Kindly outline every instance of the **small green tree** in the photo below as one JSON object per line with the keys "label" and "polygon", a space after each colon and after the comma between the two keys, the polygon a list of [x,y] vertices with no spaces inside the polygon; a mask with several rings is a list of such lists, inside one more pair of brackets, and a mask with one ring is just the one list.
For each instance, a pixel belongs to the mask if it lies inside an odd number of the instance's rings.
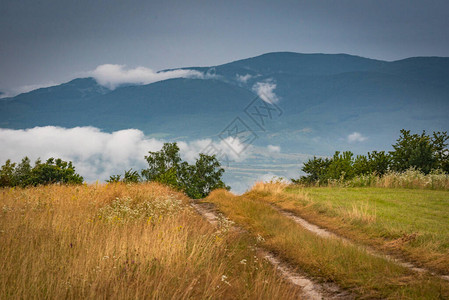
{"label": "small green tree", "polygon": [[221,178],[224,172],[224,168],[221,168],[220,162],[216,159],[215,155],[211,156],[203,154],[200,154],[198,159],[196,161],[195,165],[188,166],[184,165],[183,172],[187,171],[184,177],[186,180],[182,183],[186,194],[193,198],[205,198],[212,190],[221,188],[230,189],[222,180]]}
{"label": "small green tree", "polygon": [[149,152],[149,155],[145,157],[149,166],[148,169],[142,170],[142,178],[147,181],[157,181],[183,191],[191,198],[201,198],[207,196],[213,189],[222,188],[230,188],[224,184],[221,178],[224,172],[224,170],[215,156],[209,156],[204,154],[200,154],[194,165],[190,165],[186,162],[183,162],[180,156],[179,149],[176,143],[165,143],[162,149],[156,152]]}
{"label": "small green tree", "polygon": [[424,130],[421,134],[411,134],[409,130],[401,129],[401,134],[397,141],[393,146],[394,150],[390,152],[392,160],[392,167],[394,170],[402,172],[410,168],[415,168],[426,174],[430,173],[434,169],[440,168],[447,172],[448,156],[447,142],[448,138],[447,132],[434,132],[432,136],[427,136]]}
{"label": "small green tree", "polygon": [[15,186],[16,184],[14,174],[16,163],[12,163],[10,159],[9,158],[1,168],[0,171],[0,187],[4,187]]}
{"label": "small green tree", "polygon": [[150,151],[148,156],[144,156],[147,162],[149,167],[141,171],[142,178],[148,181],[157,181],[171,186],[177,188],[181,188],[178,178],[179,176],[181,163],[180,150],[176,143],[165,143],[160,151],[152,152]]}
{"label": "small green tree", "polygon": [[31,177],[32,169],[31,165],[30,160],[28,157],[24,157],[21,162],[22,163],[18,164],[16,168],[15,167],[14,175],[16,182],[17,185],[24,187],[30,184],[31,184]]}
{"label": "small green tree", "polygon": [[42,185],[54,183],[75,184],[81,184],[83,181],[83,177],[76,173],[72,162],[66,162],[60,159],[49,158],[44,164],[38,159],[35,163],[34,167],[31,167],[30,161],[28,157],[22,159],[20,164],[13,163],[9,160],[0,168],[0,186],[4,187],[7,186],[20,186],[24,187],[30,185]]}
{"label": "small green tree", "polygon": [[353,153],[349,151],[342,152],[336,151],[327,170],[326,175],[327,179],[344,179],[342,180],[353,178],[355,174],[353,167]]}
{"label": "small green tree", "polygon": [[108,183],[116,183],[121,182],[121,175],[117,174],[118,175],[112,175],[109,177],[110,178],[105,181]]}
{"label": "small green tree", "polygon": [[322,182],[326,180],[327,176],[327,171],[332,160],[328,158],[318,158],[314,156],[314,158],[307,161],[302,167],[302,171],[310,175],[303,176],[298,180],[292,180],[293,182],[300,183],[308,184],[320,181]]}
{"label": "small green tree", "polygon": [[41,161],[37,160],[34,167],[31,171],[30,176],[30,184],[34,185],[45,184],[57,183],[74,184],[81,184],[83,181],[83,177],[76,173],[75,172],[75,168],[71,162],[67,162],[60,159],[49,158],[45,163],[41,163]]}

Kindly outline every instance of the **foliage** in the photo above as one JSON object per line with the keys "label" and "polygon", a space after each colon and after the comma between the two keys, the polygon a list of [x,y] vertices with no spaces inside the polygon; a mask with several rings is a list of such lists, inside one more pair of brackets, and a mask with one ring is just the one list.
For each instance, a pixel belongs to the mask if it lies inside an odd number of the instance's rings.
{"label": "foliage", "polygon": [[126,171],[125,172],[122,180],[121,175],[117,174],[118,175],[111,175],[110,178],[105,182],[112,183],[122,182],[127,183],[138,183],[141,179],[141,178],[138,172],[131,169]]}
{"label": "foliage", "polygon": [[229,189],[221,179],[224,171],[216,157],[203,154],[201,153],[193,166],[181,160],[180,154],[180,150],[176,143],[165,143],[163,147],[160,151],[154,152],[150,151],[148,156],[145,156],[149,167],[141,172],[142,178],[147,181],[156,181],[180,190],[184,191],[189,197],[198,199],[207,196],[213,189],[224,188]]}
{"label": "foliage", "polygon": [[434,132],[432,136],[426,135],[424,130],[421,134],[411,134],[409,130],[405,130],[403,129],[399,138],[393,146],[394,150],[390,152],[392,159],[392,169],[396,171],[404,171],[412,167],[416,168],[426,174],[428,174],[435,169],[441,169],[449,173],[449,155],[446,142],[449,137],[446,132]]}
{"label": "foliage", "polygon": [[399,138],[393,146],[394,150],[388,153],[384,151],[376,151],[368,152],[367,155],[358,155],[354,158],[352,153],[349,151],[342,152],[336,151],[332,158],[319,158],[315,157],[303,164],[302,171],[308,174],[297,180],[292,179],[293,183],[308,184],[329,184],[330,182],[351,180],[355,178],[370,178],[381,177],[393,171],[400,172],[404,172],[411,168],[426,174],[441,171],[449,174],[449,151],[446,143],[449,138],[446,132],[434,132],[432,136],[426,135],[424,130],[422,134],[411,134],[409,130],[403,129]]}
{"label": "foliage", "polygon": [[11,160],[7,160],[0,170],[0,187],[8,187],[19,186],[23,187],[32,185],[33,186],[50,184],[54,183],[73,184],[81,184],[83,181],[83,177],[76,173],[72,162],[67,162],[60,159],[49,158],[44,164],[38,159],[35,163],[34,167],[31,167],[30,160],[28,157],[22,158],[21,164],[12,163]]}

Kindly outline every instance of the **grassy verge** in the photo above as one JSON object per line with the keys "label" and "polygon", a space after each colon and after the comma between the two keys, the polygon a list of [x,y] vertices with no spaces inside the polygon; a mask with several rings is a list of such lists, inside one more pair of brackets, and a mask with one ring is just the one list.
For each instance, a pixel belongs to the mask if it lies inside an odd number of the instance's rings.
{"label": "grassy verge", "polygon": [[290,262],[315,277],[335,282],[344,288],[351,289],[363,298],[418,299],[436,299],[449,296],[449,284],[439,278],[424,274],[417,274],[381,258],[375,257],[360,248],[335,239],[327,239],[319,237],[311,233],[273,209],[270,204],[260,199],[263,193],[254,191],[237,197],[223,190],[213,192],[205,201],[214,203],[231,219],[247,229],[255,236],[261,236],[265,240],[264,246],[277,253]]}
{"label": "grassy verge", "polygon": [[369,245],[380,250],[403,256],[419,265],[432,269],[440,273],[449,274],[449,191],[391,188],[361,188],[319,187],[304,188],[292,186],[283,189],[275,184],[260,184],[253,189],[253,193],[260,195],[260,199],[274,203],[284,209],[292,211],[316,224],[327,228],[360,243]]}
{"label": "grassy verge", "polygon": [[114,184],[71,187],[61,186],[51,186],[23,189],[0,189],[0,299],[20,298],[61,299],[109,298],[178,299],[192,298],[197,299],[239,299],[243,298],[262,299],[297,299],[299,291],[279,278],[271,265],[256,256],[249,246],[255,243],[255,239],[247,238],[226,231],[226,228],[216,229],[191,210],[184,196],[158,184],[144,184],[134,185]]}

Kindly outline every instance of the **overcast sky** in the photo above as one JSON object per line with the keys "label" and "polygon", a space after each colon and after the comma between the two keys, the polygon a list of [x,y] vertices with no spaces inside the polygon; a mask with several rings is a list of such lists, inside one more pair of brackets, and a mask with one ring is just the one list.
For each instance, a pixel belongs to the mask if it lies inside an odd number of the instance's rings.
{"label": "overcast sky", "polygon": [[0,90],[8,91],[17,90],[24,86],[59,83],[78,77],[102,64],[123,64],[129,67],[143,66],[156,70],[179,67],[215,65],[274,51],[291,51],[305,53],[346,53],[386,60],[395,60],[413,56],[449,56],[449,1],[374,0],[320,1],[198,1],[78,0],[74,1],[60,0],[0,0]]}

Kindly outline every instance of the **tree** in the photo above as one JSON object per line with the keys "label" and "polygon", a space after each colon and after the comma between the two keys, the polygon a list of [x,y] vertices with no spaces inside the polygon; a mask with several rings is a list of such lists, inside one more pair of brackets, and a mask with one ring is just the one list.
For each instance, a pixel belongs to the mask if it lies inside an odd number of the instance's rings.
{"label": "tree", "polygon": [[325,181],[327,177],[326,175],[329,166],[332,160],[328,158],[318,158],[314,156],[314,158],[307,161],[303,166],[301,170],[309,175],[301,177],[299,181],[293,181],[299,183],[303,183],[307,184],[319,181]]}
{"label": "tree", "polygon": [[215,155],[211,156],[203,154],[200,154],[198,159],[196,161],[195,165],[185,165],[182,169],[185,174],[184,176],[185,180],[183,184],[186,194],[193,198],[205,198],[212,190],[222,188],[229,189],[222,180],[221,178],[225,170],[221,166]]}
{"label": "tree", "polygon": [[181,187],[177,179],[179,177],[181,162],[181,158],[179,152],[179,148],[176,143],[164,143],[163,147],[160,151],[154,152],[150,151],[148,156],[144,156],[149,166],[148,169],[142,170],[141,174],[144,179],[148,181],[157,181],[177,188]]}
{"label": "tree", "polygon": [[224,171],[216,157],[203,154],[200,154],[194,165],[190,165],[182,160],[179,152],[179,148],[176,143],[165,143],[162,149],[156,152],[149,152],[149,155],[145,157],[149,166],[148,169],[142,170],[142,178],[147,181],[157,181],[183,191],[191,198],[202,198],[206,196],[213,190],[219,188],[230,188],[224,184],[221,178]]}
{"label": "tree", "polygon": [[9,158],[1,168],[0,171],[0,187],[16,186],[14,175],[14,172],[16,164],[17,163],[12,163],[10,159]]}
{"label": "tree", "polygon": [[132,168],[126,171],[125,169],[124,175],[122,180],[121,175],[117,174],[118,175],[111,175],[107,181],[106,179],[106,182],[111,183],[123,182],[124,183],[136,183],[140,182],[141,178],[138,172],[137,171],[133,171]]}
{"label": "tree", "polygon": [[349,151],[346,151],[340,154],[340,152],[336,151],[328,167],[326,174],[327,179],[348,179],[353,178],[355,174],[353,167],[353,153]]}
{"label": "tree", "polygon": [[28,157],[24,157],[21,162],[22,163],[18,164],[14,171],[14,175],[16,182],[17,185],[24,187],[30,184],[31,184],[31,178],[32,168],[30,163],[30,159]]}
{"label": "tree", "polygon": [[0,186],[20,186],[24,187],[30,185],[42,185],[55,183],[74,184],[81,184],[83,181],[83,177],[76,173],[72,162],[66,162],[60,159],[49,158],[44,164],[38,159],[35,163],[34,167],[31,167],[30,161],[28,157],[22,159],[20,164],[13,163],[9,160],[7,160],[0,170]]}
{"label": "tree", "polygon": [[437,169],[439,168],[447,172],[448,162],[448,149],[446,149],[448,137],[447,132],[434,132],[432,136],[427,136],[424,130],[421,134],[411,134],[409,130],[401,129],[401,135],[393,146],[394,150],[390,152],[392,160],[392,168],[397,171],[404,171],[412,167],[417,169],[426,174],[430,173],[433,169]]}
{"label": "tree", "polygon": [[380,176],[382,176],[389,171],[391,163],[391,156],[387,153],[384,151],[373,151],[372,153],[368,152],[368,160],[370,173],[374,173]]}

